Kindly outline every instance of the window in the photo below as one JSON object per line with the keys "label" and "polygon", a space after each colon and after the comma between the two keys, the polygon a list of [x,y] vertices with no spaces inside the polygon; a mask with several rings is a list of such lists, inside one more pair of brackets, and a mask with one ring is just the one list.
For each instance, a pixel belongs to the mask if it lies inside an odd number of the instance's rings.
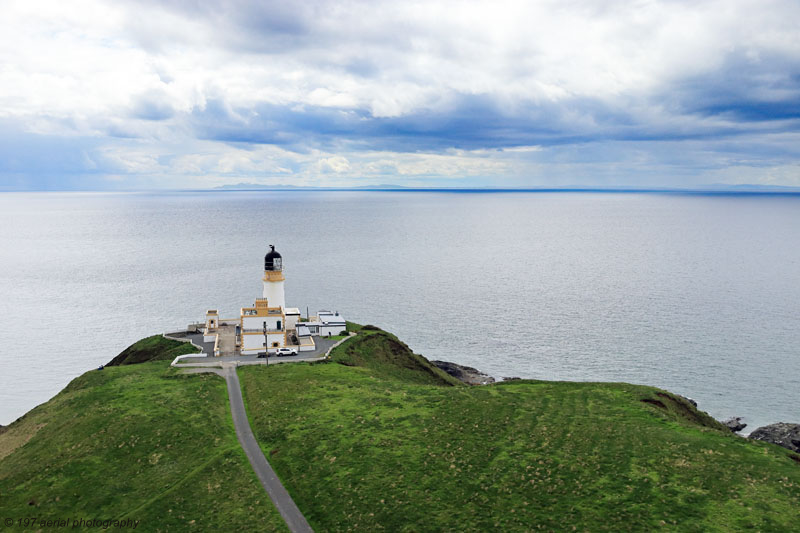
{"label": "window", "polygon": [[278,319],[276,329],[280,330],[281,328],[281,321],[279,320]]}
{"label": "window", "polygon": [[279,343],[277,342],[273,342],[272,346],[274,347],[278,347],[279,345]]}

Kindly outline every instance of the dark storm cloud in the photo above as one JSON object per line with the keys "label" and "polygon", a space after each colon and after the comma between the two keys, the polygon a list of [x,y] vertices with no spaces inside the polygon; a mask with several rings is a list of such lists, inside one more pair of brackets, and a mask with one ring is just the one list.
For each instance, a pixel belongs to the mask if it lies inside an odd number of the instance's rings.
{"label": "dark storm cloud", "polygon": [[512,114],[503,112],[490,97],[461,95],[456,97],[448,110],[421,110],[395,117],[373,117],[368,110],[341,109],[307,105],[293,107],[263,104],[253,109],[236,110],[237,119],[220,101],[211,101],[204,110],[193,112],[191,119],[201,138],[223,141],[269,144],[276,144],[298,149],[305,144],[320,148],[330,148],[338,142],[347,141],[371,150],[413,151],[424,150],[495,148],[532,144],[553,144],[562,143],[575,138],[572,133],[566,134],[558,123],[558,109],[550,109],[527,107]]}
{"label": "dark storm cloud", "polygon": [[[751,59],[741,54],[730,54],[722,67],[690,78],[675,81],[671,86],[666,87],[665,94],[676,106],[676,112],[706,116],[719,116],[728,120],[740,123],[782,121],[800,118],[800,57],[794,57],[770,54]],[[797,128],[797,123],[787,123],[784,128],[792,130]]]}
{"label": "dark storm cloud", "polygon": [[89,153],[101,143],[100,139],[67,137],[55,135],[40,135],[21,131],[17,125],[8,120],[0,120],[0,191],[19,190],[46,190],[79,188],[102,172]]}
{"label": "dark storm cloud", "polygon": [[200,138],[221,141],[280,145],[290,149],[301,151],[308,147],[331,149],[345,141],[367,150],[412,151],[439,151],[453,148],[468,150],[509,148],[519,146],[554,146],[606,141],[672,141],[715,138],[739,135],[748,131],[733,124],[703,124],[688,120],[685,125],[651,123],[640,118],[635,112],[586,98],[550,104],[518,103],[512,108],[504,108],[488,95],[452,95],[450,103],[445,110],[424,109],[394,117],[375,117],[367,110],[342,109],[307,105],[293,107],[263,104],[256,107],[232,111],[221,100],[210,101],[204,110],[194,110],[190,120]]}

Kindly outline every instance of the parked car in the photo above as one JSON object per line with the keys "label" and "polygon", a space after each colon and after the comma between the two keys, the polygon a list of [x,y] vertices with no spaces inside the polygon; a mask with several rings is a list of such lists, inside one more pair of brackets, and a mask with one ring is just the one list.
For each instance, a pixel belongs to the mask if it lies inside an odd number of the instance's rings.
{"label": "parked car", "polygon": [[282,348],[278,348],[276,352],[277,357],[278,356],[282,356],[297,355],[298,351],[299,350],[295,347],[284,347]]}

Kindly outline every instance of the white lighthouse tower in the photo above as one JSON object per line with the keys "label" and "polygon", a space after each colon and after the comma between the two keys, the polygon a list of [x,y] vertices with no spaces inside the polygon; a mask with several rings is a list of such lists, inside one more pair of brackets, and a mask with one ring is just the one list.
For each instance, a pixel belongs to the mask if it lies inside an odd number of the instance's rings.
{"label": "white lighthouse tower", "polygon": [[276,252],[273,245],[270,245],[270,252],[266,253],[265,260],[263,286],[263,297],[266,298],[271,308],[276,308],[285,309],[284,282],[285,279],[282,270],[282,258],[280,254]]}

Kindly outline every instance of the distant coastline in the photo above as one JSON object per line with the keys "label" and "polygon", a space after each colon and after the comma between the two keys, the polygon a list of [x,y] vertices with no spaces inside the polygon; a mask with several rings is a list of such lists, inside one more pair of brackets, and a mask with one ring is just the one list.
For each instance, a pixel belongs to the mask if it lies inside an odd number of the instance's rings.
{"label": "distant coastline", "polygon": [[753,185],[713,185],[681,188],[673,187],[491,187],[412,187],[388,184],[348,187],[276,185],[266,185],[250,183],[241,183],[210,188],[195,188],[175,189],[171,188],[153,189],[5,189],[0,185],[0,193],[15,193],[19,194],[42,193],[118,194],[243,192],[423,192],[456,193],[587,193],[612,194],[663,194],[725,196],[800,196],[800,187]]}
{"label": "distant coastline", "polygon": [[383,184],[371,186],[345,187],[329,187],[278,185],[265,185],[249,183],[218,186],[211,189],[203,189],[197,190],[214,192],[227,191],[306,191],[313,192],[322,191],[401,192],[447,192],[470,193],[563,193],[567,192],[584,193],[655,193],[678,194],[723,195],[800,195],[800,187],[753,185],[713,185],[691,188],[652,187],[645,188],[627,187],[468,187],[411,187],[389,184]]}

